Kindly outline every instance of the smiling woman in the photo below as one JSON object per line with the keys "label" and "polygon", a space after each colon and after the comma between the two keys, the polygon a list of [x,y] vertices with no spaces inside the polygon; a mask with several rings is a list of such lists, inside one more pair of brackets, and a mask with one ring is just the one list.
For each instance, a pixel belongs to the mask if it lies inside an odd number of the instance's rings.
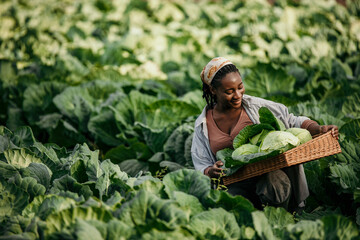
{"label": "smiling woman", "polygon": [[[193,139],[191,152],[194,165],[196,169],[201,171],[206,175],[212,178],[217,177],[221,174],[223,163],[216,160],[216,152],[225,148],[232,148],[234,139],[239,132],[246,126],[259,123],[259,117],[258,110],[262,107],[267,107],[274,115],[277,118],[283,122],[286,128],[292,128],[294,127],[307,129],[312,135],[332,130],[334,137],[338,138],[338,128],[333,125],[321,126],[307,117],[301,116],[295,116],[289,112],[286,106],[275,102],[251,96],[245,94],[245,89],[241,75],[238,69],[227,59],[222,57],[218,57],[211,60],[204,68],[201,73],[201,79],[203,83],[203,96],[206,100],[207,104],[202,113],[195,122],[195,131]],[[258,177],[231,184],[228,186],[228,193],[235,195],[241,195],[249,199],[256,207],[261,208],[261,204],[283,207],[292,211],[304,206],[304,200],[308,197],[309,193],[306,179],[302,165],[297,165],[288,168],[271,172]]]}

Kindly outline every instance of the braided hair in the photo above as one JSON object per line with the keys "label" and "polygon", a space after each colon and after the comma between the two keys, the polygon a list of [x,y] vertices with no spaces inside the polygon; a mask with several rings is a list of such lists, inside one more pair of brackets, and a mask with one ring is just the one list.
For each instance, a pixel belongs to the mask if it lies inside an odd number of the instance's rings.
{"label": "braided hair", "polygon": [[[221,68],[215,75],[212,81],[211,82],[211,86],[216,89],[218,87],[221,85],[221,81],[228,73],[237,72],[241,75],[239,71],[234,64],[228,64]],[[203,82],[203,95],[202,97],[206,100],[208,108],[208,109],[212,109],[215,105],[217,102],[216,96],[211,93],[210,86]]]}

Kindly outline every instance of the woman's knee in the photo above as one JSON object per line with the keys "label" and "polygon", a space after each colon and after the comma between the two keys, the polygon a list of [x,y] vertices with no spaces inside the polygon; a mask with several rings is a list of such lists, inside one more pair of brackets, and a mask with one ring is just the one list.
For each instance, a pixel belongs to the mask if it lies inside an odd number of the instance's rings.
{"label": "woman's knee", "polygon": [[291,192],[291,183],[287,175],[281,170],[278,170],[265,174],[260,178],[256,186],[256,193],[260,198],[263,204],[268,204],[274,206],[280,206],[286,208],[288,204]]}

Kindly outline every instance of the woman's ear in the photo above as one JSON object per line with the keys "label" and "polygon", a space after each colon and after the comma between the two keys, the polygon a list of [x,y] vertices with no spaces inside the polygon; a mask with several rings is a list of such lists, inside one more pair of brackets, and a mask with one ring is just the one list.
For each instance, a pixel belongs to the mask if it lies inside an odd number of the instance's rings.
{"label": "woman's ear", "polygon": [[209,88],[210,88],[210,92],[214,95],[216,95],[216,91],[214,87],[210,85]]}

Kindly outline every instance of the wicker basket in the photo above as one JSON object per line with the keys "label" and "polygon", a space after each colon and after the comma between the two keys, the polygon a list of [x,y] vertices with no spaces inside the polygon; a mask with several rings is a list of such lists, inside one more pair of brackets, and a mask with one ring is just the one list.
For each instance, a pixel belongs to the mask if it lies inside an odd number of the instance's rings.
{"label": "wicker basket", "polygon": [[337,140],[331,135],[331,131],[324,134],[315,136],[313,139],[297,147],[287,151],[277,156],[264,160],[255,163],[249,164],[241,168],[235,173],[232,175],[227,177],[223,177],[223,184],[228,185],[232,183],[240,181],[282,168],[303,163],[314,160],[324,157],[336,154],[341,153],[341,149],[339,144]]}

